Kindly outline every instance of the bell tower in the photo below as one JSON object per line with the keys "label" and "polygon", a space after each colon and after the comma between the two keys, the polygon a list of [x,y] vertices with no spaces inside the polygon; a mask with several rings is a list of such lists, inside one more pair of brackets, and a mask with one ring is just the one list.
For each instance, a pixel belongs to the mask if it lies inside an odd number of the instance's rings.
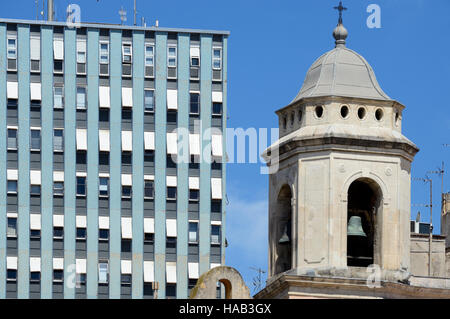
{"label": "bell tower", "polygon": [[356,272],[365,273],[365,268],[371,265],[378,265],[385,276],[408,273],[410,265],[410,170],[413,159],[418,150],[415,144],[402,135],[402,116],[405,106],[389,97],[381,88],[370,65],[362,56],[346,47],[347,31],[343,24],[342,13],[345,9],[341,2],[338,8],[340,16],[339,21],[333,32],[335,48],[319,57],[310,67],[300,91],[291,103],[275,112],[279,119],[279,140],[263,153],[273,173],[269,177],[269,280],[282,273],[301,275],[323,271],[338,272],[343,275]]}

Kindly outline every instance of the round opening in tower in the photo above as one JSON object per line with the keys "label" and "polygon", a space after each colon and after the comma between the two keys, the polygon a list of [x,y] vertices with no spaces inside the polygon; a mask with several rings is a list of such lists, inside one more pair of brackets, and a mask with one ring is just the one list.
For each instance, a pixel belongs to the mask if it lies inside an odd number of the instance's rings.
{"label": "round opening in tower", "polygon": [[366,109],[364,107],[360,107],[358,110],[358,116],[360,120],[361,118],[361,120],[365,118],[366,114]]}
{"label": "round opening in tower", "polygon": [[383,117],[384,114],[382,108],[381,110],[380,108],[376,110],[375,115],[376,119],[379,121],[381,121]]}
{"label": "round opening in tower", "polygon": [[344,119],[348,117],[349,112],[349,108],[345,105],[341,107],[340,112],[341,115]]}
{"label": "round opening in tower", "polygon": [[323,110],[324,111],[322,106],[316,106],[315,109],[315,113],[318,118],[322,118],[323,114]]}
{"label": "round opening in tower", "polygon": [[360,179],[353,182],[350,186],[348,192],[347,221],[347,265],[350,267],[365,267],[379,262],[378,243],[379,233],[380,227],[378,227],[377,220],[378,211],[381,206],[381,191],[378,186],[374,181],[366,179]]}

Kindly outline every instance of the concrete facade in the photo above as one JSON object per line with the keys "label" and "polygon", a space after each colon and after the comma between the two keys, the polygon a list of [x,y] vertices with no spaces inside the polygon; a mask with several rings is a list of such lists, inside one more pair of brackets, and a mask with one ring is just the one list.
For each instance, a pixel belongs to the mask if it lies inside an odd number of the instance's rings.
{"label": "concrete facade", "polygon": [[[158,298],[186,298],[201,273],[224,263],[225,241],[225,136],[220,136],[212,147],[213,163],[191,159],[177,164],[170,160],[172,155],[179,156],[178,144],[182,129],[190,134],[183,149],[190,156],[197,157],[203,149],[211,144],[211,137],[203,134],[213,127],[220,131],[226,129],[227,59],[227,42],[229,32],[82,23],[74,28],[62,22],[33,21],[0,19],[0,132],[9,138],[0,140],[0,206],[0,298],[154,298],[152,283],[159,283]],[[202,121],[202,126],[194,127],[195,120]]]}

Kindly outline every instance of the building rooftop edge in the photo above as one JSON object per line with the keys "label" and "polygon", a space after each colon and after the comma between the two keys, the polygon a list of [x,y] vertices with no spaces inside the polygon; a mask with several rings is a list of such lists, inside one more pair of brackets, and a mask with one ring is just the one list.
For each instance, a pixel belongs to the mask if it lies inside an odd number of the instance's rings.
{"label": "building rooftop edge", "polygon": [[[96,23],[80,22],[77,26],[81,27],[102,28],[123,30],[124,29],[128,30],[149,31],[169,32],[190,33],[208,34],[217,35],[221,35],[230,36],[230,31],[209,30],[195,29],[175,28],[157,27],[153,26],[149,27],[124,25],[103,23]],[[68,26],[67,22],[56,21],[36,20],[13,19],[5,18],[0,18],[0,23],[10,23],[25,24],[36,25],[59,26]]]}

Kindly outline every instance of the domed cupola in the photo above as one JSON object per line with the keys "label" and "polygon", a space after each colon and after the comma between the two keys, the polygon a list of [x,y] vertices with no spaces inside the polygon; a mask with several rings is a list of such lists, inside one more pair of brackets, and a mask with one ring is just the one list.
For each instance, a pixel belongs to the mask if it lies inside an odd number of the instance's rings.
{"label": "domed cupola", "polygon": [[360,55],[354,51],[346,48],[346,40],[348,33],[342,22],[342,16],[340,15],[338,24],[334,30],[333,35],[336,45],[334,49],[326,53],[317,59],[309,69],[300,92],[290,104],[308,97],[331,96],[352,97],[373,99],[380,100],[390,100],[389,96],[383,91],[378,83],[372,68],[366,60]]}

